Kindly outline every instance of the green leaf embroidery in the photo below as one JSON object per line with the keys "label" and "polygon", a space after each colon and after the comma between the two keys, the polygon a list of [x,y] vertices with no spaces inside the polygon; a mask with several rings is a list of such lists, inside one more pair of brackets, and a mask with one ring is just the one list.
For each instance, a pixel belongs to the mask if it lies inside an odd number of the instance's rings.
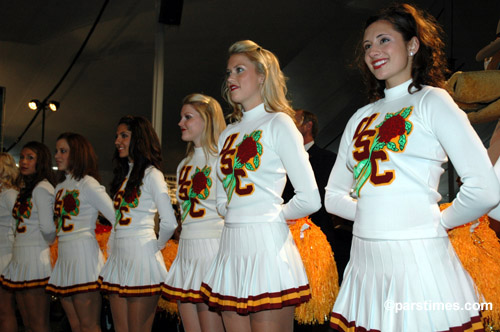
{"label": "green leaf embroidery", "polygon": [[236,183],[236,179],[235,181],[234,174],[231,178],[231,179],[228,184],[228,189],[227,187],[226,191],[228,198],[228,205],[231,200],[233,193],[235,189]]}
{"label": "green leaf embroidery", "polygon": [[405,130],[408,135],[410,134],[412,130],[412,126],[411,122],[407,121],[405,121]]}
{"label": "green leaf embroidery", "polygon": [[406,141],[406,137],[403,133],[403,135],[401,135],[399,141],[398,141],[401,152],[403,150],[406,144],[407,140]]}
{"label": "green leaf embroidery", "polygon": [[258,141],[260,139],[262,131],[260,130],[256,131],[254,131],[251,135],[251,137],[255,140],[253,141]]}
{"label": "green leaf embroidery", "polygon": [[366,182],[370,176],[371,174],[371,163],[368,163],[361,175],[359,179],[357,179],[356,184],[354,188],[355,191],[357,196],[359,197],[360,195],[360,190]]}
{"label": "green leaf embroidery", "polygon": [[121,219],[121,213],[120,209],[117,209],[115,212],[115,218],[117,221]]}
{"label": "green leaf embroidery", "polygon": [[258,155],[257,154],[254,158],[253,162],[256,168],[258,168],[260,164],[260,159]]}
{"label": "green leaf embroidery", "polygon": [[235,162],[234,169],[240,169],[244,166],[243,165],[239,160],[239,158],[235,158]]}
{"label": "green leaf embroidery", "polygon": [[258,142],[257,141],[256,146],[258,154],[258,155],[262,155],[263,148],[261,144]]}
{"label": "green leaf embroidery", "polygon": [[375,144],[375,147],[374,145],[373,151],[377,151],[381,150],[385,147],[386,143],[382,142]]}
{"label": "green leaf embroidery", "polygon": [[356,179],[358,178],[363,170],[366,166],[366,165],[370,163],[370,161],[369,159],[365,159],[361,161],[355,166],[353,172],[355,180]]}
{"label": "green leaf embroidery", "polygon": [[413,107],[409,106],[411,107],[408,107],[402,110],[401,115],[402,117],[406,119],[412,110]]}
{"label": "green leaf embroidery", "polygon": [[230,173],[232,174],[229,174],[223,179],[222,183],[224,188],[226,189],[228,188],[232,178],[234,178],[234,173]]}
{"label": "green leaf embroidery", "polygon": [[184,201],[182,205],[182,209],[183,213],[181,219],[182,223],[185,219],[186,218],[191,206],[191,200],[189,199],[185,201]]}
{"label": "green leaf embroidery", "polygon": [[246,169],[250,171],[251,171],[255,170],[251,163],[246,163],[245,166]]}
{"label": "green leaf embroidery", "polygon": [[398,152],[399,151],[395,143],[393,142],[388,142],[387,144],[387,148],[395,152]]}

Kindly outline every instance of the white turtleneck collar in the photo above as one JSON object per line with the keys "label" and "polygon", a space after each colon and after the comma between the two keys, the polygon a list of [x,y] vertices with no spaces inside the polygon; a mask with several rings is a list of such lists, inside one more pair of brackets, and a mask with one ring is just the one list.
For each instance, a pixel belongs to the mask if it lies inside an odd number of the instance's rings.
{"label": "white turtleneck collar", "polygon": [[390,101],[399,98],[408,94],[408,88],[411,83],[412,83],[412,79],[409,80],[394,87],[389,89],[384,89],[385,99],[386,101]]}
{"label": "white turtleneck collar", "polygon": [[266,112],[265,108],[264,103],[262,103],[250,110],[246,111],[243,112],[243,116],[242,120],[245,121],[251,120],[255,119],[259,117],[264,113]]}

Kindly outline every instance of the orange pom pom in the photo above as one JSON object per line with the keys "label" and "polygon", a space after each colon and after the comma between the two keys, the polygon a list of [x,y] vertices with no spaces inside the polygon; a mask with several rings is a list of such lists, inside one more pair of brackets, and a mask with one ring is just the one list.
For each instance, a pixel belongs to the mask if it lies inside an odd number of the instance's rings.
{"label": "orange pom pom", "polygon": [[[177,254],[178,246],[178,241],[174,240],[169,240],[166,245],[164,249],[161,251],[164,259],[165,264],[168,270],[169,270]],[[164,310],[168,313],[172,315],[178,315],[177,303],[175,302],[168,301],[160,297],[158,304],[158,309]]]}
{"label": "orange pom pom", "polygon": [[[475,221],[453,229],[448,232],[448,235],[453,247],[463,266],[473,279],[480,302],[492,303],[492,308],[484,308],[482,315],[483,324],[493,330],[500,330],[500,277],[500,242],[495,233],[489,226],[490,220],[486,214]],[[479,225],[471,233],[470,226],[479,221]],[[441,204],[441,210],[446,208],[451,204]]]}
{"label": "orange pom pom", "polygon": [[333,252],[330,245],[321,229],[313,223],[308,217],[297,219],[294,224],[290,225],[290,229],[304,264],[311,290],[311,300],[298,306],[295,311],[295,319],[301,324],[313,324],[318,322],[321,324],[328,319],[339,290],[338,278],[338,274]]}

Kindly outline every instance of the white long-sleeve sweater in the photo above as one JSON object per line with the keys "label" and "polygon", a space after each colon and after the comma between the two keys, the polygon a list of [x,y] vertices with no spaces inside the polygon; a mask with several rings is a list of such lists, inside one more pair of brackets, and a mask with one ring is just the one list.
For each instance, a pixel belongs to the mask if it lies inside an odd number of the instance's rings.
{"label": "white long-sleeve sweater", "polygon": [[[155,223],[154,218],[157,211],[160,217],[158,248],[162,249],[173,234],[177,226],[177,222],[174,213],[163,173],[155,167],[151,166],[145,170],[142,184],[139,188],[139,193],[134,193],[133,197],[127,197],[122,201],[125,187],[128,180],[128,176],[122,184],[119,191],[114,198],[114,206],[116,214],[116,220],[112,232],[108,241],[108,249],[112,250],[114,238],[134,236],[141,234],[154,234],[154,227]],[[129,169],[129,176],[133,166],[134,165],[130,164]]]}
{"label": "white long-sleeve sweater", "polygon": [[177,198],[181,209],[182,231],[180,237],[183,239],[208,238],[220,238],[224,220],[218,213],[216,209],[216,179],[217,181],[216,168],[217,156],[209,155],[206,157],[202,147],[194,148],[194,153],[191,159],[186,162],[186,159],[182,160],[177,169],[177,179],[178,183],[177,194]]}
{"label": "white long-sleeve sweater", "polygon": [[13,214],[17,226],[15,230],[15,239],[14,246],[40,246],[44,247],[52,243],[55,238],[56,231],[53,219],[54,188],[46,179],[38,183],[34,188],[32,192],[32,196],[25,202],[16,201],[13,210]]}
{"label": "white long-sleeve sweater", "polygon": [[[359,109],[348,122],[340,144],[338,156],[326,188],[325,207],[329,212],[354,221],[353,234],[359,237],[379,239],[405,239],[442,237],[447,236],[446,229],[470,222],[490,210],[500,200],[500,187],[484,147],[468,120],[464,112],[460,110],[446,91],[428,86],[412,94],[407,93],[410,80],[398,86],[385,91],[385,98]],[[463,183],[451,206],[441,213],[438,206],[441,197],[438,191],[439,179],[443,171],[442,164],[447,162],[448,155]]]}
{"label": "white long-sleeve sweater", "polygon": [[10,188],[4,189],[0,192],[0,247],[8,247],[12,248],[14,240],[14,229],[15,221],[13,217],[12,211],[18,194],[17,190]]}
{"label": "white long-sleeve sweater", "polygon": [[[322,206],[314,174],[303,146],[303,139],[291,118],[283,113],[269,113],[265,111],[264,103],[251,110],[245,111],[241,120],[228,126],[219,138],[219,157],[217,165],[217,170],[219,178],[217,192],[217,208],[220,214],[225,216],[225,223],[283,222],[286,220],[304,217],[318,210]],[[295,190],[295,196],[285,205],[281,197],[286,181],[287,173]]]}
{"label": "white long-sleeve sweater", "polygon": [[94,178],[88,175],[77,181],[72,175],[67,175],[65,180],[57,185],[55,189],[56,194],[55,196],[54,213],[56,221],[56,225],[60,227],[58,234],[59,241],[63,241],[83,233],[90,233],[93,237],[99,210],[112,224],[115,220],[115,214],[112,201],[106,192],[104,187]]}

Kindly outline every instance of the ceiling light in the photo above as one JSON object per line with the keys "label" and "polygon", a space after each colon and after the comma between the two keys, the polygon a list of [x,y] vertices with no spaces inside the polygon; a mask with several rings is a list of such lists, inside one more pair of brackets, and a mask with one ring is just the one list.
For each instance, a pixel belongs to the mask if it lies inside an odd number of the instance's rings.
{"label": "ceiling light", "polygon": [[28,104],[28,105],[31,110],[35,110],[39,109],[40,105],[40,101],[36,99],[31,100]]}
{"label": "ceiling light", "polygon": [[50,101],[48,105],[50,110],[54,112],[55,112],[59,109],[60,103],[56,101]]}

